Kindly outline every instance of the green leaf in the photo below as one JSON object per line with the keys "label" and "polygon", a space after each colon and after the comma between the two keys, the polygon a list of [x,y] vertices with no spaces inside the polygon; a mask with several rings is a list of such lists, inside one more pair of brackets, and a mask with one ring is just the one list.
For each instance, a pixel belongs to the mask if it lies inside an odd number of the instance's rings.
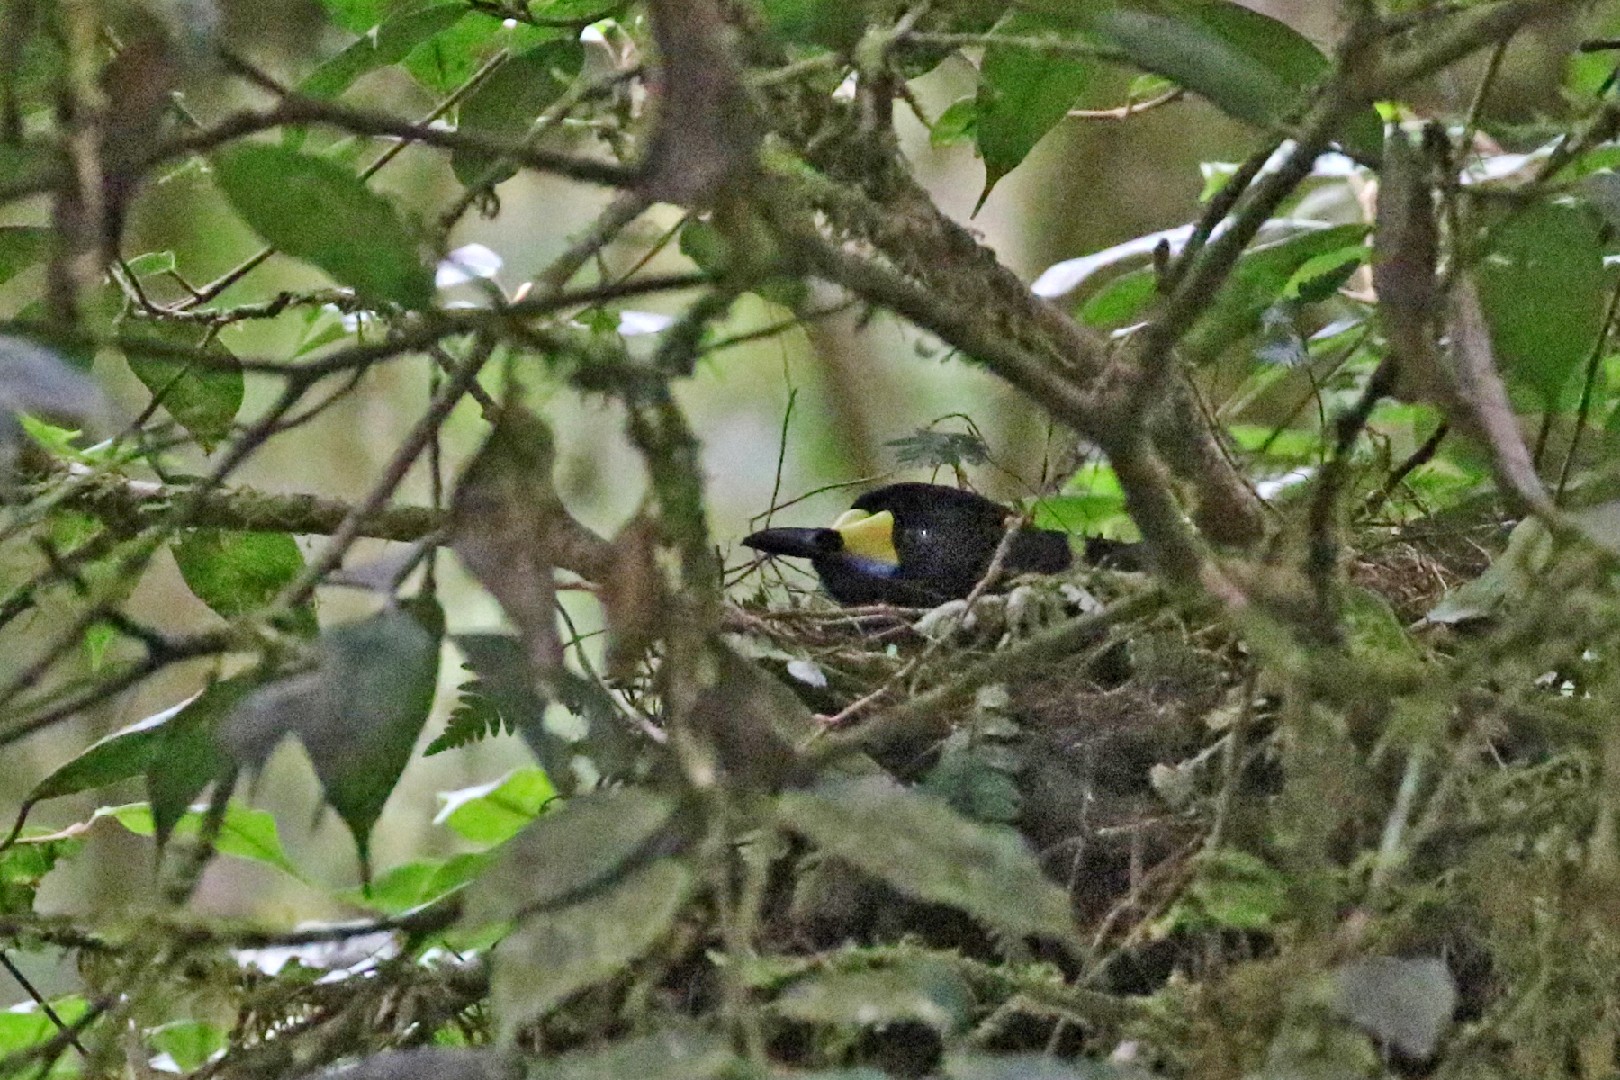
{"label": "green leaf", "polygon": [[394,0],[318,0],[334,24],[353,33],[362,34],[380,23]]}
{"label": "green leaf", "polygon": [[434,295],[433,272],[419,258],[417,243],[391,202],[370,189],[346,168],[331,161],[266,144],[244,143],[221,150],[213,158],[218,182],[236,211],[265,241],[289,255],[309,261],[369,301],[395,303],[411,310],[429,307]]}
{"label": "green leaf", "polygon": [[389,915],[398,915],[441,899],[479,877],[490,865],[495,857],[493,852],[461,853],[444,860],[427,859],[408,862],[392,868],[379,875],[365,890],[350,890],[340,894],[346,902]]}
{"label": "green leaf", "polygon": [[[0,1012],[0,1057],[11,1057],[60,1038],[62,1024],[72,1025],[84,1018],[88,1011],[88,1004],[82,996],[74,995],[52,1000],[50,1012],[31,1002]],[[42,1072],[37,1064],[28,1070],[18,1070],[41,1080],[50,1080],[80,1075],[78,1059],[70,1055],[56,1057],[57,1067]]]}
{"label": "green leaf", "polygon": [[543,768],[529,767],[513,770],[497,781],[438,795],[445,804],[435,819],[435,824],[443,824],[470,842],[488,847],[503,843],[519,833],[535,819],[546,805],[558,796]]}
{"label": "green leaf", "polygon": [[[230,434],[243,401],[245,390],[243,374],[233,355],[207,327],[185,323],[149,322],[126,327],[119,337],[130,346],[124,351],[129,368],[169,414],[209,453]],[[140,346],[199,351],[210,359],[196,363],[146,353]]]}
{"label": "green leaf", "polygon": [[1139,269],[1113,279],[1084,303],[1079,312],[1080,317],[1087,325],[1105,329],[1114,329],[1126,326],[1139,320],[1158,295],[1156,274],[1150,269]]}
{"label": "green leaf", "polygon": [[[460,129],[468,133],[521,144],[534,120],[570,86],[582,69],[584,52],[578,40],[551,41],[509,60],[485,80],[462,105],[460,112]],[[450,156],[454,174],[465,185],[500,183],[516,173],[516,167],[502,164],[496,172],[497,159],[473,151],[457,150]]]}
{"label": "green leaf", "polygon": [[1012,760],[1005,746],[976,744],[967,730],[958,730],[947,739],[937,764],[928,774],[921,786],[923,790],[943,800],[959,813],[976,821],[1011,824],[1019,816],[1023,800],[1016,781],[1017,762]]}
{"label": "green leaf", "polygon": [[468,917],[476,922],[493,922],[568,901],[614,878],[668,834],[676,814],[673,802],[648,790],[628,787],[594,792],[569,799],[560,808],[537,819],[502,848],[501,860],[469,890]]}
{"label": "green leaf", "polygon": [[1279,299],[1300,268],[1319,255],[1333,253],[1342,257],[1344,249],[1364,239],[1367,229],[1361,225],[1343,225],[1312,231],[1251,250],[1243,255],[1212,304],[1185,339],[1184,353],[1192,364],[1213,362],[1231,343],[1258,330],[1264,313]]}
{"label": "green leaf", "polygon": [[1289,882],[1285,875],[1249,853],[1231,849],[1219,849],[1199,856],[1197,874],[1162,921],[1163,928],[1201,932],[1216,930],[1259,931],[1270,928],[1288,909]]}
{"label": "green leaf", "polygon": [[965,980],[942,962],[918,961],[878,969],[817,973],[793,983],[773,1004],[773,1010],[788,1019],[812,1024],[850,1028],[880,1027],[903,1022],[919,1023],[941,1032],[961,1031],[970,1022],[975,1004],[972,992]]}
{"label": "green leaf", "polygon": [[[406,56],[403,66],[419,83],[438,94],[450,93],[467,81],[482,65],[499,51],[504,50],[514,57],[542,42],[561,38],[564,32],[554,27],[540,27],[519,21],[509,26],[501,17],[483,12],[468,12],[466,17],[421,43]],[[562,43],[581,51],[576,38]]]}
{"label": "green leaf", "polygon": [[693,873],[679,860],[667,858],[648,864],[579,903],[539,914],[501,942],[494,952],[491,994],[504,1031],[508,1034],[543,1017],[578,992],[622,975],[627,966],[646,955],[666,936],[686,902],[693,885]]}
{"label": "green leaf", "polygon": [[[1051,128],[1064,118],[1089,83],[1094,64],[1086,59],[1022,48],[993,44],[986,48],[980,69],[975,137],[986,171],[985,185],[978,202],[982,204],[997,182],[1020,163]],[[1023,11],[1014,11],[996,25],[994,33],[1004,36],[1050,35],[1056,28],[1051,20]]]}
{"label": "green leaf", "polygon": [[1067,893],[1043,874],[1037,860],[1013,830],[966,821],[939,799],[901,789],[885,779],[865,779],[826,785],[810,791],[787,793],[779,797],[780,825],[812,840],[817,846],[917,899],[954,906],[1005,932],[1072,939],[1073,922]]}
{"label": "green leaf", "polygon": [[0,912],[9,915],[33,914],[36,895],[43,879],[61,860],[78,854],[84,846],[83,838],[59,832],[50,836],[21,839],[0,851]]}
{"label": "green leaf", "polygon": [[437,679],[442,616],[435,605],[420,603],[420,617],[402,608],[389,608],[370,618],[323,632],[317,645],[318,661],[316,669],[263,686],[239,706],[222,733],[222,742],[237,761],[248,767],[260,767],[284,735],[295,734],[303,744],[326,798],[354,835],[364,878],[370,878],[370,833],[409,760],[432,705]]}
{"label": "green leaf", "polygon": [[867,4],[855,0],[762,0],[766,23],[771,33],[784,41],[846,51],[856,45],[866,28]]}
{"label": "green leaf", "polygon": [[1499,367],[1514,383],[1531,388],[1544,410],[1557,410],[1575,372],[1593,349],[1604,316],[1605,288],[1598,218],[1585,207],[1565,202],[1540,202],[1510,215],[1489,233],[1487,254],[1477,263],[1475,279],[1494,341]]}
{"label": "green leaf", "polygon": [[[216,845],[219,853],[260,863],[279,870],[300,881],[302,877],[285,853],[272,815],[232,801],[226,810]],[[142,803],[99,809],[94,816],[111,818],[135,835],[155,837],[156,827],[149,805]],[[195,836],[199,832],[204,816],[202,811],[190,810],[179,820],[174,835]]]}
{"label": "green leaf", "polygon": [[930,145],[935,148],[943,148],[970,140],[977,141],[977,127],[979,119],[979,109],[977,95],[960,98],[945,109],[930,128]]}
{"label": "green leaf", "polygon": [[[1280,21],[1226,0],[1089,0],[1062,2],[1042,0],[1034,10],[1078,29],[1124,54],[1134,65],[1168,79],[1202,96],[1228,115],[1271,131],[1284,131],[1309,102],[1312,90],[1331,73],[1331,61],[1306,38]],[[1353,116],[1340,137],[1347,147],[1361,156],[1377,158],[1381,152],[1382,126],[1375,112],[1369,107]]]}
{"label": "green leaf", "polygon": [[[332,98],[342,93],[360,77],[372,71],[400,62],[414,49],[467,16],[468,6],[458,1],[433,4],[400,14],[379,23],[372,22],[376,12],[343,11],[348,28],[362,33],[360,39],[320,65],[298,85],[297,90],[303,97]],[[352,21],[364,26],[349,25]]]}
{"label": "green leaf", "polygon": [[34,265],[42,264],[49,254],[51,241],[51,229],[44,227],[22,226],[0,227],[0,285]]}
{"label": "green leaf", "polygon": [[1318,303],[1331,298],[1359,268],[1370,260],[1371,250],[1364,242],[1313,256],[1300,265],[1293,273],[1282,291],[1283,298],[1308,303]]}
{"label": "green leaf", "polygon": [[63,164],[60,147],[54,140],[33,139],[18,143],[0,142],[0,176],[5,176],[20,188],[25,185],[37,188],[50,188],[53,178],[59,178]]}
{"label": "green leaf", "polygon": [[179,1020],[160,1025],[146,1033],[152,1051],[170,1056],[182,1072],[189,1072],[202,1068],[217,1054],[221,1054],[229,1046],[229,1034],[226,1028],[196,1020]]}
{"label": "green leaf", "polygon": [[81,637],[81,643],[87,665],[92,673],[100,672],[105,662],[107,651],[120,636],[119,630],[106,620],[96,620],[85,628]]}
{"label": "green leaf", "polygon": [[173,250],[161,250],[141,254],[127,260],[125,265],[129,272],[137,277],[144,277],[156,274],[173,272],[178,268]]}
{"label": "green leaf", "polygon": [[197,699],[193,698],[145,718],[102,738],[54,770],[32,788],[24,799],[13,832],[20,828],[29,810],[41,801],[101,788],[143,775],[162,739],[164,725]]}
{"label": "green leaf", "polygon": [[[212,610],[229,620],[258,610],[273,600],[306,569],[302,553],[291,534],[263,532],[238,532],[215,529],[190,529],[172,547],[173,556],[189,589]],[[313,637],[318,629],[313,607],[306,603],[296,610],[294,628],[301,636]]]}
{"label": "green leaf", "polygon": [[154,834],[160,847],[165,846],[174,829],[192,803],[210,783],[223,781],[230,773],[233,764],[218,745],[217,736],[220,726],[244,697],[259,683],[256,672],[213,683],[173,714],[162,727],[159,742],[146,769],[146,787],[154,825]]}

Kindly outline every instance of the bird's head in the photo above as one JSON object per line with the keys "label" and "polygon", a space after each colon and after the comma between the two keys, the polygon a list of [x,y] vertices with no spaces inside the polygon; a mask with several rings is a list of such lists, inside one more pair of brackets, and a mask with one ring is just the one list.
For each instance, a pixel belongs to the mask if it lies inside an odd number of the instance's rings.
{"label": "bird's head", "polygon": [[859,508],[846,511],[827,528],[780,527],[763,530],[744,537],[742,544],[767,554],[821,560],[844,556],[879,566],[898,567],[899,560],[894,541],[894,516],[888,511],[874,513]]}

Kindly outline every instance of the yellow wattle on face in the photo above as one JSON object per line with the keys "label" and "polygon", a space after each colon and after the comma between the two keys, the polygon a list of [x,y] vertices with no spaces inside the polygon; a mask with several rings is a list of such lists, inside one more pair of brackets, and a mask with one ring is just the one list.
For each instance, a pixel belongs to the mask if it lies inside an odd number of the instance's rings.
{"label": "yellow wattle on face", "polygon": [[888,510],[874,515],[858,509],[850,509],[839,516],[830,527],[842,537],[845,552],[857,556],[893,566],[899,564],[899,557],[893,542],[894,518]]}

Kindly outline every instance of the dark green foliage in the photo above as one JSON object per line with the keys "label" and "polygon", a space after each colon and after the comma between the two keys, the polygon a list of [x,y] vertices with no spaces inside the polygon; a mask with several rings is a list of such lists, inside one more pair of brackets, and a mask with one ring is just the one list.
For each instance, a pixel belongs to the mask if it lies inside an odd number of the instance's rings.
{"label": "dark green foliage", "polygon": [[[1232,0],[637,0],[328,0],[293,6],[121,2],[0,4],[0,721],[17,821],[0,854],[0,1075],[61,1077],[176,1068],[192,1075],[501,1078],[1095,1080],[1612,1075],[1620,1038],[1615,654],[1620,650],[1620,365],[1612,339],[1620,154],[1612,144],[1614,0],[1535,23],[1536,3],[1353,4],[1357,37],[1330,41]],[[834,602],[740,555],[738,491],[770,510],[930,479],[1027,506],[1052,558],[1010,544],[1004,569],[1040,571],[979,588],[1007,508],[987,503],[972,564],[927,613]],[[432,263],[476,240],[497,250],[501,274],[443,293]],[[446,625],[467,674],[434,714]],[[1141,539],[1128,558],[1068,567],[1068,552]],[[938,517],[900,531],[949,563]],[[966,220],[980,162],[995,214]],[[755,442],[765,395],[791,404]]]}

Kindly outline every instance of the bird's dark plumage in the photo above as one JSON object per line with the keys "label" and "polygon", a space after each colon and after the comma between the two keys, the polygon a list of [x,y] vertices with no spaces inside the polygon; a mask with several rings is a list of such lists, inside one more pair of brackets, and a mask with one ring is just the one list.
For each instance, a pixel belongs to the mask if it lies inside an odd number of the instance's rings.
{"label": "bird's dark plumage", "polygon": [[[809,559],[827,592],[841,602],[851,604],[886,603],[925,607],[968,595],[984,576],[1012,519],[1012,511],[976,493],[940,485],[910,482],[889,485],[861,495],[846,514],[830,528],[771,528],[745,537],[743,544],[769,554]],[[1057,573],[1070,567],[1073,558],[1065,533],[1026,527],[1017,530],[1003,565],[1005,572]]]}

